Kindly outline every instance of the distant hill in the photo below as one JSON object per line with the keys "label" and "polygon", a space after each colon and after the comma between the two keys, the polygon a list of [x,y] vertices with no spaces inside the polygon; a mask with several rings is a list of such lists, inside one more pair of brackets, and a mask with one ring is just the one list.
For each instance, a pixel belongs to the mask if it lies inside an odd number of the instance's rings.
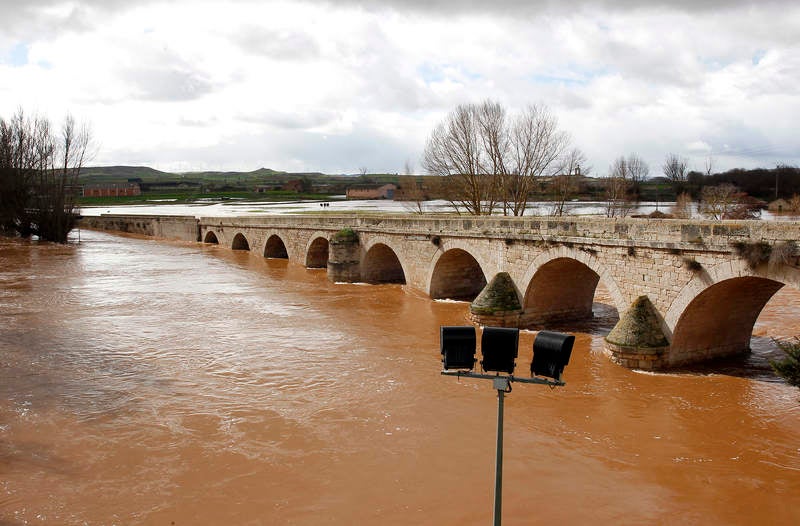
{"label": "distant hill", "polygon": [[85,184],[114,183],[123,183],[129,180],[147,184],[156,184],[168,182],[179,182],[199,184],[246,184],[279,183],[305,176],[312,179],[323,178],[325,174],[317,173],[291,173],[264,168],[248,172],[221,171],[189,172],[174,173],[161,171],[145,166],[92,166],[82,168],[79,178],[80,183]]}
{"label": "distant hill", "polygon": [[[278,171],[267,168],[261,168],[247,172],[224,171],[186,172],[173,173],[160,171],[146,166],[100,166],[98,167],[83,167],[78,181],[83,184],[90,184],[125,183],[130,179],[145,184],[182,183],[193,185],[249,185],[285,183],[291,180],[306,178],[316,183],[349,182],[356,178],[360,178],[358,174],[337,174],[333,175],[316,172],[292,172]],[[394,181],[397,176],[393,174],[370,174],[365,178],[371,182]]]}
{"label": "distant hill", "polygon": [[83,167],[79,176],[79,181],[84,184],[103,183],[124,182],[128,179],[134,179],[138,178],[143,181],[154,182],[169,179],[174,179],[174,175],[147,167],[133,166],[105,166],[103,167]]}

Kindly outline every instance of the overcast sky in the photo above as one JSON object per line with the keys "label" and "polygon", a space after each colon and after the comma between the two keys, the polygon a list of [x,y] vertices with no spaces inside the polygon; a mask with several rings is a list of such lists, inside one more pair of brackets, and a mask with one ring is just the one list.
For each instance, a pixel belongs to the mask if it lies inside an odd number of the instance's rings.
{"label": "overcast sky", "polygon": [[363,166],[371,172],[402,172],[407,160],[419,173],[423,148],[430,131],[456,104],[494,99],[512,111],[536,102],[548,105],[602,177],[615,157],[636,152],[650,164],[651,175],[660,175],[664,156],[671,152],[690,158],[690,167],[700,169],[711,155],[718,170],[736,167],[773,167],[780,162],[800,165],[800,1],[646,1],[444,0],[249,2],[99,0],[63,2],[52,0],[0,1],[0,116],[8,117],[19,107],[60,120],[66,112],[90,123],[98,146],[92,165],[147,165],[165,170],[252,170],[262,166],[279,170],[353,173]]}

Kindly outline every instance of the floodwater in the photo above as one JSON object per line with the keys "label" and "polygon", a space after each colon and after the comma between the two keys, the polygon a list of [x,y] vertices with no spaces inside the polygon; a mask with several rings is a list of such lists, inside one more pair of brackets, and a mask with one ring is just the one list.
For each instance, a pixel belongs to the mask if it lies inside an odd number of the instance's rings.
{"label": "floodwater", "polygon": [[[497,397],[489,382],[440,376],[439,326],[464,324],[465,303],[435,302],[400,285],[330,284],[324,272],[223,248],[83,231],[81,243],[64,246],[0,239],[0,524],[319,525],[484,525],[491,521]],[[783,289],[772,299],[756,325],[752,356],[702,369],[671,374],[642,374],[613,365],[602,353],[602,337],[615,322],[615,312],[598,292],[595,321],[574,328],[577,340],[562,389],[516,383],[505,404],[504,524],[800,524],[800,393],[769,372],[765,358],[777,355],[767,336],[800,335],[800,293]],[[524,332],[518,371],[529,366],[533,333]]]}
{"label": "floodwater", "polygon": [[[102,214],[162,215],[183,215],[199,217],[219,217],[319,213],[388,213],[405,214],[419,212],[416,203],[390,200],[344,200],[343,195],[328,201],[300,201],[262,202],[230,199],[225,201],[207,200],[199,200],[193,203],[181,204],[169,203],[169,199],[147,204],[86,207],[80,209],[80,214],[88,216],[98,216]],[[564,212],[565,216],[605,216],[606,203],[593,201],[572,201],[565,203]],[[669,212],[675,204],[674,202],[638,202],[628,215],[638,215],[649,214],[656,211]],[[419,205],[425,213],[453,213],[453,207],[446,201],[442,200],[424,201]],[[554,212],[553,202],[529,202],[525,216],[548,216]],[[798,216],[789,214],[779,215],[763,209],[760,219],[780,221],[798,220]],[[695,206],[694,217],[700,217]]]}

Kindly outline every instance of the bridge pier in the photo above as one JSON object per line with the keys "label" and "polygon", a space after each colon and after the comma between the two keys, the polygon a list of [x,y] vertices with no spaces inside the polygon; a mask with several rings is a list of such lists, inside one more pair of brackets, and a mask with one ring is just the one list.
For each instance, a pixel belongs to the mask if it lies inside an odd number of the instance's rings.
{"label": "bridge pier", "polygon": [[357,233],[350,229],[343,229],[332,235],[329,241],[329,256],[327,266],[327,275],[329,280],[333,282],[353,283],[361,281],[361,259],[359,239]]}
{"label": "bridge pier", "polygon": [[605,349],[613,362],[626,367],[638,369],[653,370],[666,368],[669,364],[668,360],[670,344],[662,329],[659,314],[647,295],[638,297],[622,317],[605,339]]}
{"label": "bridge pier", "polygon": [[520,317],[522,309],[514,283],[508,272],[500,272],[491,280],[470,305],[467,318],[474,323],[487,326],[506,327],[519,327]]}

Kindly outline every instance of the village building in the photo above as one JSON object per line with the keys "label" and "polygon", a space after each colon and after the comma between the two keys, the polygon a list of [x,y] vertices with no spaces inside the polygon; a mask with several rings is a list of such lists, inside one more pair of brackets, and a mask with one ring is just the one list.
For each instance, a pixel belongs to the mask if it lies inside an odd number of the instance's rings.
{"label": "village building", "polygon": [[798,205],[799,203],[794,200],[788,200],[780,198],[773,201],[768,204],[768,210],[771,212],[775,212],[779,213],[784,212],[798,212]]}
{"label": "village building", "polygon": [[91,184],[83,185],[82,194],[83,197],[109,197],[132,196],[141,196],[141,186],[137,183],[128,182],[130,183],[119,183]]}
{"label": "village building", "polygon": [[298,193],[302,193],[304,190],[304,182],[300,179],[294,179],[296,180],[291,180],[287,182],[282,185],[282,190],[294,192]]}
{"label": "village building", "polygon": [[372,185],[360,185],[347,188],[346,193],[346,199],[394,199],[395,192],[397,189],[397,185],[391,183],[380,185],[376,184]]}

